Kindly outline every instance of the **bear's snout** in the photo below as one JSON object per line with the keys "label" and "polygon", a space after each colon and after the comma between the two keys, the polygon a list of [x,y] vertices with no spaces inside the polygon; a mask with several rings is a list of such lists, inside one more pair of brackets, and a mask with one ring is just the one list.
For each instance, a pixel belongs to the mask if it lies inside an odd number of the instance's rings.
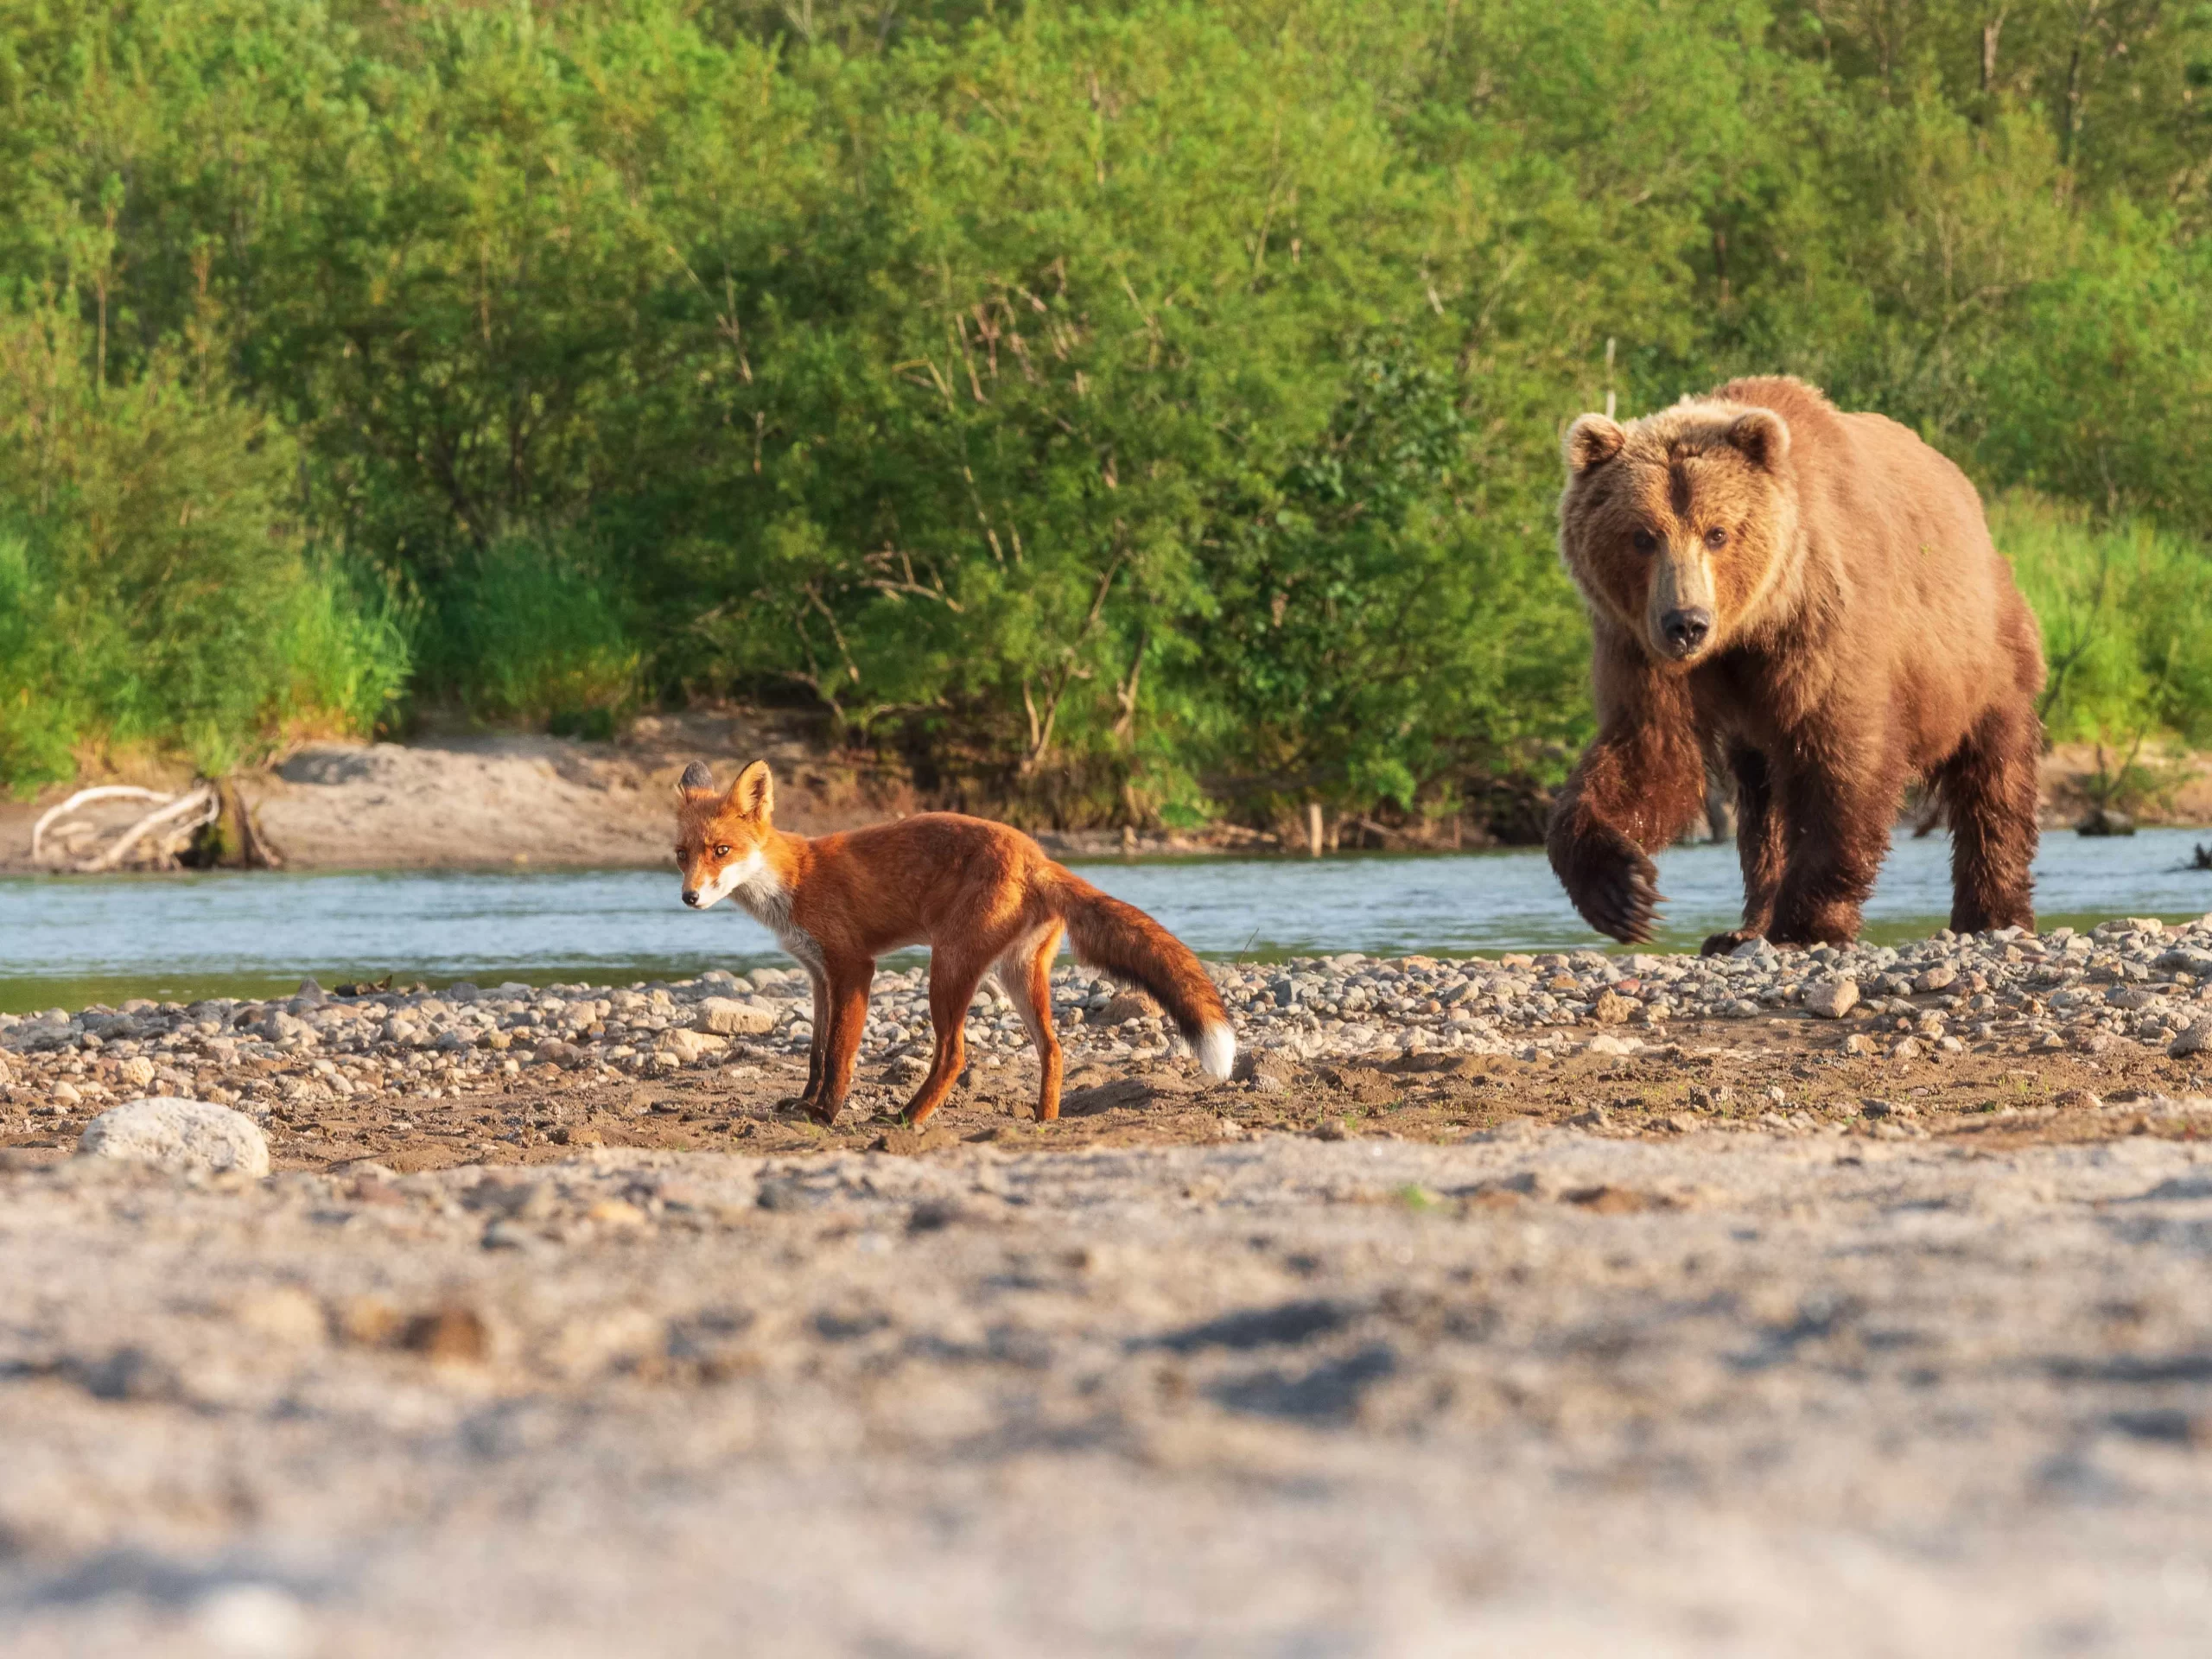
{"label": "bear's snout", "polygon": [[1665,645],[1676,658],[1686,658],[1701,647],[1711,635],[1713,623],[1713,612],[1700,606],[1668,610],[1661,619],[1661,631]]}

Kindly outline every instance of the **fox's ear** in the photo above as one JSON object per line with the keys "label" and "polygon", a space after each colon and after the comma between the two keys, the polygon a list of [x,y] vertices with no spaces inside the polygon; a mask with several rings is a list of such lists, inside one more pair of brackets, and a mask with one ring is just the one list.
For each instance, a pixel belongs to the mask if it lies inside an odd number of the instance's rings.
{"label": "fox's ear", "polygon": [[770,770],[766,761],[755,760],[743,769],[728,793],[728,804],[741,814],[766,821],[772,816],[773,804],[773,784]]}
{"label": "fox's ear", "polygon": [[716,794],[710,769],[705,762],[694,761],[686,767],[677,787],[680,798],[686,802],[709,798]]}

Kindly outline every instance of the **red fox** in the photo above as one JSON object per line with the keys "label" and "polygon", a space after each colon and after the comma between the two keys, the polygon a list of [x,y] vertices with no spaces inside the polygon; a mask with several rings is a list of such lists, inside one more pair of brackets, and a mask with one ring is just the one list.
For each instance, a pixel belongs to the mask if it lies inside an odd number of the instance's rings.
{"label": "red fox", "polygon": [[964,1017],[983,976],[992,973],[1021,1017],[1041,1061],[1037,1120],[1058,1117],[1063,1058],[1052,1026],[1049,971],[1065,931],[1078,961],[1146,989],[1162,1005],[1210,1076],[1226,1079],[1235,1058],[1235,1035],[1220,995],[1192,951],[1142,911],[1107,895],[1048,857],[1031,838],[1006,826],[962,815],[931,812],[854,831],[808,839],[772,827],[773,784],[767,764],[755,760],[721,792],[704,763],[693,762],[681,779],[677,851],[685,904],[701,910],[728,896],[770,928],[813,980],[813,1036],[804,1106],[818,1122],[833,1122],[848,1093],[878,957],[897,948],[925,943],[931,949],[930,1007],[936,1042],[931,1066],[905,1115],[919,1124],[944,1102],[964,1065]]}

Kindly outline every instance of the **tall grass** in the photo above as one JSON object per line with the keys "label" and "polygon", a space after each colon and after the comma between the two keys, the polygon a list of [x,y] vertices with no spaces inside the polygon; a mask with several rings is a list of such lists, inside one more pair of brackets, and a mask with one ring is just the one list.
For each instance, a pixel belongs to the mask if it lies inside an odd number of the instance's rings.
{"label": "tall grass", "polygon": [[642,653],[631,637],[632,619],[618,588],[588,550],[560,536],[513,533],[499,537],[468,560],[440,587],[434,616],[421,641],[425,673],[459,704],[482,716],[548,724],[560,730],[601,736],[637,696]]}
{"label": "tall grass", "polygon": [[296,735],[367,734],[398,702],[407,687],[413,667],[410,620],[395,592],[353,573],[339,559],[309,561],[309,564],[286,598],[275,641],[276,654],[289,673],[280,700],[280,717],[288,731]]}
{"label": "tall grass", "polygon": [[2146,739],[2175,738],[2196,746],[2212,741],[2212,550],[2203,541],[2135,519],[2100,519],[2084,510],[2018,493],[1996,500],[1990,513],[1991,528],[2042,626],[2049,676],[2041,709],[2052,741],[2093,741],[2129,751]]}

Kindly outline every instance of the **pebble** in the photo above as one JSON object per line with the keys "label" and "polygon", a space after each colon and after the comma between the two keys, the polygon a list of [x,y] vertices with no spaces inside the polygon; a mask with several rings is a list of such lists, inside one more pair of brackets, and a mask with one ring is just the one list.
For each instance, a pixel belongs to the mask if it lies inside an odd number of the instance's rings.
{"label": "pebble", "polygon": [[[2139,918],[2036,936],[2012,928],[1961,938],[1942,931],[1920,943],[1779,950],[1758,940],[1722,958],[1583,950],[1465,958],[1335,957],[1208,965],[1236,1022],[1242,1056],[1280,1055],[1288,1064],[1433,1052],[1497,1055],[1626,1054],[1666,1042],[1679,1022],[1816,1018],[1844,1024],[1843,1052],[1885,1053],[1901,1039],[1942,1055],[1993,1040],[2088,1052],[2130,1042],[2188,1057],[2212,1046],[2212,920],[2173,926]],[[175,1093],[233,1102],[253,1114],[363,1091],[423,1095],[496,1088],[526,1071],[640,1078],[804,1054],[811,1037],[812,991],[796,967],[621,987],[514,984],[336,998],[315,990],[268,1001],[210,1001],[0,1015],[0,1046],[10,1081],[0,1086],[0,1122],[57,1108],[67,1117],[137,1092],[149,1072]],[[1065,960],[1052,978],[1055,1014],[1070,1062],[1166,1059],[1180,1043],[1152,1001]],[[911,1072],[931,1052],[925,965],[878,975],[861,1046],[861,1064]],[[985,1068],[1029,1051],[1020,1016],[993,987],[969,1008],[966,1039]],[[1269,1071],[1244,1073],[1265,1089]]]}
{"label": "pebble", "polygon": [[99,1115],[85,1129],[79,1140],[79,1154],[149,1164],[175,1173],[233,1171],[256,1179],[270,1173],[270,1154],[265,1135],[250,1117],[225,1107],[175,1096],[157,1096],[132,1101]]}

